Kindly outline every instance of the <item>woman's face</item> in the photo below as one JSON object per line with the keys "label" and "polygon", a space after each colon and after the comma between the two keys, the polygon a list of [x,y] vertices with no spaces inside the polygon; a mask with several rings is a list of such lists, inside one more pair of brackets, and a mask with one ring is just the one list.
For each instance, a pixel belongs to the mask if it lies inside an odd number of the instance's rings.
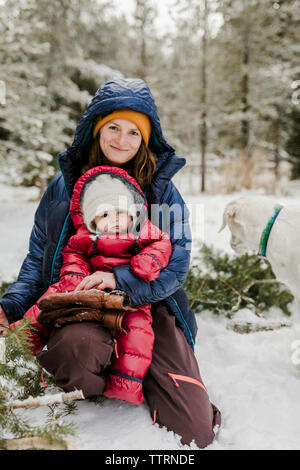
{"label": "woman's face", "polygon": [[99,141],[101,149],[109,164],[115,166],[122,166],[133,158],[137,153],[141,144],[142,138],[141,133],[134,123],[128,120],[122,119],[113,119],[104,125],[100,130],[100,139]]}

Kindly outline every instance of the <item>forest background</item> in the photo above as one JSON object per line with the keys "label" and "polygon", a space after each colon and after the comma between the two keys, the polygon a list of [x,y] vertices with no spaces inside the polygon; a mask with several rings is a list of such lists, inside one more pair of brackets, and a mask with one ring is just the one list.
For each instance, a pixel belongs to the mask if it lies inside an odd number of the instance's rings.
{"label": "forest background", "polygon": [[116,77],[140,77],[146,81],[155,97],[166,139],[176,148],[178,154],[187,158],[184,181],[191,193],[208,192],[217,193],[238,191],[243,188],[261,190],[268,194],[288,191],[288,182],[300,177],[300,68],[299,55],[300,0],[166,0],[159,2],[152,0],[100,0],[92,2],[81,0],[0,0],[0,155],[1,181],[14,185],[39,186],[41,195],[57,170],[57,154],[72,143],[76,124],[95,92],[104,81]]}

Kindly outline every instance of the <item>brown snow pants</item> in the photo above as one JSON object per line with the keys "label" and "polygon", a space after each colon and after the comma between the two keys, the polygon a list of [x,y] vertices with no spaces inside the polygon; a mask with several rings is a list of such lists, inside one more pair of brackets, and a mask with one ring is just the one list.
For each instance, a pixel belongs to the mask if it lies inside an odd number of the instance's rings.
{"label": "brown snow pants", "polygon": [[[182,436],[181,443],[190,444],[193,439],[199,448],[204,448],[212,442],[214,438],[213,426],[221,424],[221,416],[219,410],[211,404],[200,374],[197,361],[180,328],[176,326],[175,317],[170,315],[165,307],[161,304],[152,305],[153,327],[155,338],[152,363],[143,381],[143,389],[144,395],[149,405],[153,421]],[[86,322],[72,324],[55,329],[47,345],[47,349],[39,353],[37,357],[42,366],[53,375],[57,385],[67,392],[75,389],[81,389],[85,397],[89,397],[102,394],[105,387],[105,370],[110,363],[111,356],[113,352],[113,340],[111,331],[96,323]]]}

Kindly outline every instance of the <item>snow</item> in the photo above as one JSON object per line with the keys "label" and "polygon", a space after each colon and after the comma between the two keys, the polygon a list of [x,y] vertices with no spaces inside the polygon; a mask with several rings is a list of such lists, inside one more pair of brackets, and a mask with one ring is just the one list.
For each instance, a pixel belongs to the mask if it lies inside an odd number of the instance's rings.
{"label": "snow", "polygon": [[0,183],[0,212],[1,216],[0,227],[0,234],[1,246],[0,251],[1,255],[0,272],[0,284],[4,281],[10,282],[15,279],[21,266],[23,260],[28,250],[29,241],[29,237],[32,227],[34,219],[34,213],[37,206],[38,189],[32,188],[11,187]]}
{"label": "snow", "polygon": [[[291,325],[274,331],[265,331],[248,334],[239,334],[230,329],[230,323],[226,318],[215,316],[207,311],[197,315],[198,332],[195,348],[202,378],[208,390],[211,401],[222,411],[222,423],[215,440],[206,450],[276,449],[287,450],[300,449],[300,359],[300,315],[294,306],[292,317],[288,318],[275,308],[268,314],[268,320],[257,320],[247,308],[237,313],[236,321],[286,322]],[[105,399],[100,405],[87,400],[77,402],[77,413],[70,418],[77,426],[77,449],[88,450],[197,450],[196,445],[182,446],[179,437],[153,423],[147,405],[134,406],[121,401]],[[0,237],[0,281],[11,281],[17,274],[28,247],[28,240],[37,203],[35,189],[14,188],[0,184],[0,197],[1,228]],[[186,195],[185,199],[192,210],[192,225],[194,240],[193,254],[197,252],[197,240],[202,240],[220,250],[230,252],[228,229],[218,233],[225,204],[241,194],[217,195],[206,194],[195,196]],[[278,197],[279,203],[298,203],[300,199],[298,186],[290,197]],[[33,409],[30,416],[38,420],[44,419],[43,409]]]}

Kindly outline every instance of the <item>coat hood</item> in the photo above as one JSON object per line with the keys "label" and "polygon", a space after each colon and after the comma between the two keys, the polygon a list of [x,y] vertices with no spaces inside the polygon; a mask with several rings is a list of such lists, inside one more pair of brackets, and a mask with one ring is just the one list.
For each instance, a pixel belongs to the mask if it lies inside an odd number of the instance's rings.
{"label": "coat hood", "polygon": [[156,105],[153,97],[149,88],[143,80],[139,79],[116,79],[105,82],[98,90],[83,114],[77,126],[73,143],[69,148],[65,150],[60,154],[58,159],[60,168],[64,176],[66,187],[71,196],[75,183],[80,175],[80,169],[86,160],[87,145],[91,142],[93,128],[96,118],[100,115],[103,117],[118,109],[131,109],[148,115],[151,121],[151,133],[149,143],[149,148],[158,156],[158,162],[156,172],[153,177],[153,179],[160,177],[164,179],[170,179],[185,163],[185,159],[175,155],[175,150],[168,144],[163,135]]}
{"label": "coat hood", "polygon": [[[100,176],[108,176],[123,186],[125,192],[127,191],[132,196],[131,201],[133,201],[136,212],[134,219],[134,227],[132,227],[132,231],[139,230],[138,225],[140,227],[145,218],[147,210],[147,204],[145,200],[145,196],[135,179],[130,176],[126,171],[121,168],[106,166],[103,165],[92,168],[83,174],[76,182],[70,204],[70,212],[73,223],[76,230],[79,226],[84,225],[92,232],[89,222],[87,225],[87,217],[83,210],[84,203],[86,195],[91,192],[90,189],[95,190],[95,182],[101,182]],[[105,186],[102,193],[109,194],[109,187]],[[101,194],[101,183],[99,183],[97,192]],[[90,199],[91,205],[95,206],[95,201]],[[100,195],[99,202],[100,206],[103,201]],[[115,194],[111,193],[111,198],[112,202]],[[111,185],[111,191],[115,185]],[[89,216],[88,220],[92,218]]]}

